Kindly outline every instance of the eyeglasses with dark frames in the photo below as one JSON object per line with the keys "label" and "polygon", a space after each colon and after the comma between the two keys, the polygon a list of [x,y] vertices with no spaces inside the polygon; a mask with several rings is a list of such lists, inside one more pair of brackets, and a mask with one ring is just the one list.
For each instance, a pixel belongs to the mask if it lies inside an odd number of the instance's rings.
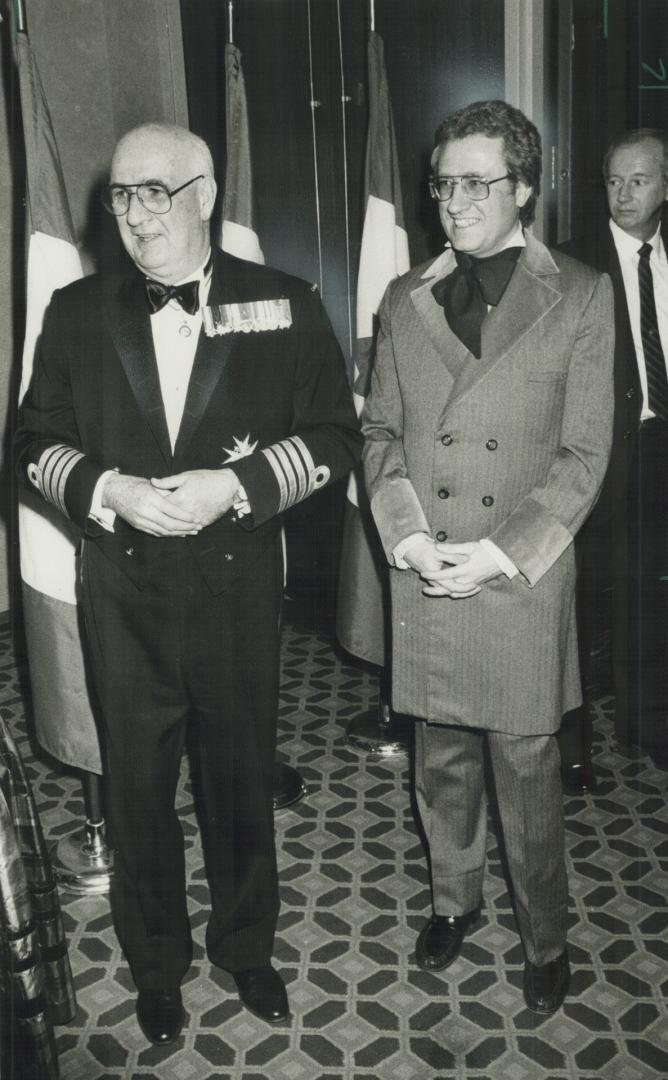
{"label": "eyeglasses with dark frames", "polygon": [[171,191],[159,181],[150,181],[135,185],[109,184],[102,191],[101,197],[104,208],[115,216],[122,216],[128,212],[133,193],[144,208],[155,214],[165,214],[171,209],[173,197],[197,180],[204,178],[204,174],[199,174]]}
{"label": "eyeglasses with dark frames", "polygon": [[432,198],[441,202],[445,202],[452,198],[456,185],[459,184],[463,193],[473,201],[483,201],[489,197],[491,185],[506,179],[514,179],[511,173],[491,180],[486,180],[473,176],[453,176],[431,177],[428,182]]}

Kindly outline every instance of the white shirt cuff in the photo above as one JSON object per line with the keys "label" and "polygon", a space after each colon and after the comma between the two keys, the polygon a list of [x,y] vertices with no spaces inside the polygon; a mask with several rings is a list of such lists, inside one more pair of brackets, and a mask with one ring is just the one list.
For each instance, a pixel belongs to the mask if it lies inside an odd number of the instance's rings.
{"label": "white shirt cuff", "polygon": [[397,544],[393,550],[392,555],[395,566],[402,571],[411,568],[406,562],[404,557],[411,547],[420,541],[426,539],[433,542],[432,538],[425,532],[416,532],[411,534]]}
{"label": "white shirt cuff", "polygon": [[102,502],[102,494],[104,486],[108,478],[113,475],[118,470],[106,470],[99,478],[94,489],[91,504],[88,515],[99,524],[107,531],[114,532],[116,513],[108,507],[103,507]]}
{"label": "white shirt cuff", "polygon": [[243,486],[239,484],[232,507],[235,514],[239,519],[251,513],[251,509],[247,494]]}
{"label": "white shirt cuff", "polygon": [[502,572],[510,579],[514,578],[519,573],[518,569],[512,561],[488,538],[484,538],[479,541],[481,546],[497,563]]}

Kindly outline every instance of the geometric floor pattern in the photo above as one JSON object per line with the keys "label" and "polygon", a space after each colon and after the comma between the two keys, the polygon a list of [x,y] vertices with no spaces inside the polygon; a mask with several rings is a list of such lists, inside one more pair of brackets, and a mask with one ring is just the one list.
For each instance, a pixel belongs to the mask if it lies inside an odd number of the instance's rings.
{"label": "geometric floor pattern", "polygon": [[[546,1019],[527,1012],[520,992],[523,958],[491,819],[483,917],[446,973],[422,973],[414,963],[414,939],[431,906],[425,858],[413,811],[407,758],[371,758],[348,747],[344,734],[350,720],[375,705],[376,677],[340,653],[329,634],[315,631],[288,603],[283,644],[279,755],[298,769],[307,787],[306,798],[276,816],[282,903],[274,962],[288,983],[292,1017],[285,1027],[269,1028],[240,1007],[230,975],[208,964],[202,943],[209,901],[186,763],[182,772],[178,801],[187,843],[190,911],[196,943],[195,958],[182,991],[188,1018],[179,1042],[163,1050],[147,1045],[135,1022],[133,985],[114,936],[106,896],[61,895],[78,1003],[76,1020],[56,1029],[62,1080],[466,1080],[667,1080],[668,1070],[668,775],[642,756],[633,760],[617,751],[612,740],[609,697],[595,701],[595,762],[600,781],[597,795],[565,800],[569,862],[571,990],[562,1011]],[[9,627],[0,628],[0,710],[20,744],[47,837],[52,842],[82,828],[82,803],[79,776],[43,759],[26,730],[23,681],[16,667]]]}

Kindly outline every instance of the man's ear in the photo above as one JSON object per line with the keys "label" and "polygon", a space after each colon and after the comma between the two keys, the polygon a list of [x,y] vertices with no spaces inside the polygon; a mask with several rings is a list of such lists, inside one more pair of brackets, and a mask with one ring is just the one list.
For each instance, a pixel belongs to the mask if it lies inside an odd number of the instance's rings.
{"label": "man's ear", "polygon": [[215,180],[211,177],[206,176],[201,180],[199,191],[200,198],[201,216],[203,221],[208,221],[212,216],[216,198],[217,188]]}
{"label": "man's ear", "polygon": [[520,209],[524,206],[530,197],[533,191],[532,186],[527,184],[521,180],[517,180],[515,184],[515,200],[516,204]]}

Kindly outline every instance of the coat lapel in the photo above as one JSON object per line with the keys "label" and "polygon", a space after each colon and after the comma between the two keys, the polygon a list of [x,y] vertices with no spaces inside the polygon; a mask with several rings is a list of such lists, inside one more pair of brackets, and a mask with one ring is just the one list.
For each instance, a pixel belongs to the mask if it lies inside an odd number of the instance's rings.
{"label": "coat lapel", "polygon": [[[204,414],[213,393],[229,361],[235,341],[235,335],[207,336],[202,328],[200,334],[181,423],[174,451],[174,459],[182,458]],[[236,298],[232,276],[224,273],[225,261],[223,255],[214,247],[214,261],[208,306],[234,302]]]}
{"label": "coat lapel", "polygon": [[452,331],[449,326],[442,307],[438,304],[433,295],[432,289],[435,282],[451,273],[455,266],[455,259],[451,250],[447,249],[432,267],[427,272],[426,280],[417,286],[411,293],[411,298],[418,315],[435,347],[439,357],[450,373],[453,379],[457,379],[470,355],[466,347]]}
{"label": "coat lapel", "polygon": [[500,359],[508,353],[561,299],[558,269],[547,248],[528,234],[527,243],[500,304],[489,312],[482,326],[482,356],[478,359],[470,353],[449,327],[441,307],[434,298],[431,290],[436,281],[452,272],[455,266],[454,256],[449,249],[429,268],[424,280],[410,295],[420,319],[444,364],[454,379],[453,389],[448,399],[448,405],[472,389]]}
{"label": "coat lapel", "polygon": [[514,347],[562,298],[558,268],[547,248],[528,234],[526,247],[518,260],[518,264],[500,304],[491,308],[482,328],[483,362],[491,366]]}
{"label": "coat lapel", "polygon": [[105,314],[109,331],[134,396],[166,462],[171,465],[171,448],[162,399],[148,311],[142,281],[138,275],[131,275],[121,281],[119,287],[106,298]]}

